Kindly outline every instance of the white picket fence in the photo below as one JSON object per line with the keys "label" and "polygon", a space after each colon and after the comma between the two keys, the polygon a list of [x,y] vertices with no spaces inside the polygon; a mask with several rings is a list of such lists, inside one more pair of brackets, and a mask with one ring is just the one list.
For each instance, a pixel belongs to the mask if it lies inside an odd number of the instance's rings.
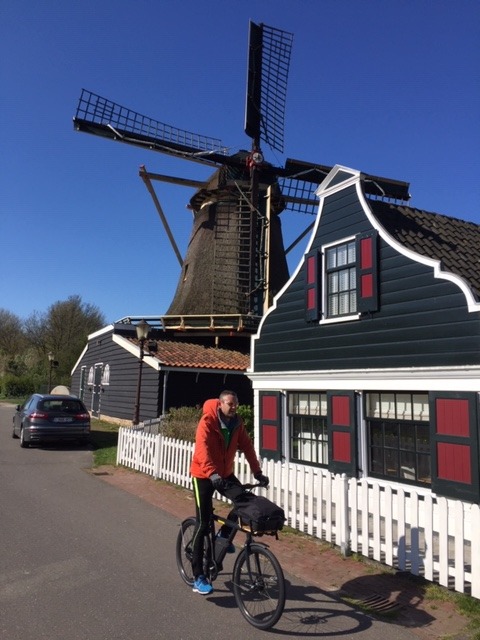
{"label": "white picket fence", "polygon": [[[480,533],[480,509],[478,505],[433,496],[427,493],[378,483],[367,479],[358,480],[341,475],[334,475],[326,470],[297,464],[262,460],[262,470],[270,479],[270,485],[265,495],[284,509],[289,526],[338,546],[343,553],[354,552],[400,570],[407,571],[452,589],[480,598],[480,551],[473,546],[473,536]],[[186,488],[191,488],[189,469],[194,444],[122,427],[119,431],[117,463]],[[249,467],[243,455],[236,456],[235,473],[242,482],[251,482]]]}

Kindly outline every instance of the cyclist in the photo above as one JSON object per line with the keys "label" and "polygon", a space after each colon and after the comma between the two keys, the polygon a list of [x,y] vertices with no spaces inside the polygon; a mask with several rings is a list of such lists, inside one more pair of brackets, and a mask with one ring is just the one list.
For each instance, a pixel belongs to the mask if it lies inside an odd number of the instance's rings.
{"label": "cyclist", "polygon": [[[204,537],[207,533],[213,509],[213,494],[216,490],[228,497],[228,484],[240,484],[233,472],[235,456],[238,450],[244,453],[256,480],[263,486],[268,486],[270,480],[263,474],[250,437],[237,411],[238,405],[238,397],[234,391],[224,390],[218,398],[205,401],[202,414],[196,430],[195,446],[190,471],[193,483],[196,509],[196,526],[193,538],[192,553],[192,571],[194,578],[193,591],[207,596],[214,589],[203,574],[203,561]],[[228,529],[221,528],[220,535],[228,536]],[[232,554],[235,550],[232,543],[228,550]]]}

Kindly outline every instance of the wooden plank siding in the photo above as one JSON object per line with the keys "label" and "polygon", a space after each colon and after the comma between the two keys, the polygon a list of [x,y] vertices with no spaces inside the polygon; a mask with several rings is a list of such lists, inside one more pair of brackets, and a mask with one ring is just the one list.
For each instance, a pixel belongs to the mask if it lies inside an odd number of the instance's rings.
{"label": "wooden plank siding", "polygon": [[[228,372],[206,368],[201,371],[197,369],[189,370],[182,368],[176,369],[160,365],[160,370],[153,368],[144,359],[142,371],[142,377],[140,411],[140,421],[155,418],[164,413],[163,400],[165,375],[167,375],[165,400],[165,410],[174,407],[203,405],[205,399],[216,397],[225,389],[233,389],[237,394],[241,404],[253,405],[253,395],[251,381],[243,372]],[[103,385],[100,395],[100,415],[129,421],[133,420],[135,406],[139,369],[139,358],[112,340],[113,334],[118,332],[114,330],[96,336],[89,340],[86,351],[72,374],[71,387],[72,394],[80,395],[81,368],[86,367],[83,399],[88,409],[92,411],[93,387],[87,384],[89,369],[100,363],[105,367],[108,363],[110,370],[109,384]]]}
{"label": "wooden plank siding", "polygon": [[[435,278],[432,267],[415,261],[379,237],[379,310],[371,314],[364,314],[357,320],[328,324],[308,323],[305,318],[306,267],[304,262],[296,275],[276,301],[276,305],[266,316],[261,327],[261,338],[255,341],[255,372],[305,371],[377,368],[456,366],[480,364],[480,322],[477,314],[469,313],[463,292],[451,281]],[[317,230],[309,251],[371,230],[372,226],[352,186],[326,197]]]}
{"label": "wooden plank siding", "polygon": [[[80,371],[82,366],[86,366],[88,375],[89,368],[100,362],[110,367],[110,384],[102,386],[100,402],[100,414],[126,420],[132,420],[134,413],[139,367],[139,359],[112,341],[112,333],[108,333],[101,336],[100,340],[94,339],[88,343],[88,348],[72,377],[72,393],[79,394],[80,384]],[[140,407],[140,421],[159,416],[159,374],[144,362],[142,374],[142,395]],[[87,408],[91,409],[92,403],[92,387],[85,383],[84,400]]]}

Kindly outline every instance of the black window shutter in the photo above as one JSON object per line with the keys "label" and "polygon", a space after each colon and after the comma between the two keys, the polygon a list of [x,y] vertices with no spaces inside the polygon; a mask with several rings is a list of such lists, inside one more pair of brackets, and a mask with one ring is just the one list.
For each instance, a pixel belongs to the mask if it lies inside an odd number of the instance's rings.
{"label": "black window shutter", "polygon": [[371,231],[357,235],[356,237],[357,293],[357,308],[358,312],[371,312],[378,311],[379,307],[378,284],[378,261],[377,256],[378,234],[376,230]]}
{"label": "black window shutter", "polygon": [[476,503],[480,503],[479,470],[479,451],[478,398],[475,392],[430,392],[430,415],[432,458],[432,490],[440,495]]}
{"label": "black window shutter", "polygon": [[357,430],[356,407],[356,397],[354,391],[327,391],[327,416],[329,451],[329,470],[334,473],[344,473],[354,478],[357,474],[358,465],[357,456]]}
{"label": "black window shutter", "polygon": [[260,441],[260,456],[275,460],[280,460],[282,456],[282,406],[281,402],[282,398],[281,392],[277,391],[260,391],[259,396],[259,419]]}
{"label": "black window shutter", "polygon": [[320,256],[318,250],[314,250],[306,253],[305,266],[305,317],[307,322],[312,322],[317,321],[321,318],[320,271]]}

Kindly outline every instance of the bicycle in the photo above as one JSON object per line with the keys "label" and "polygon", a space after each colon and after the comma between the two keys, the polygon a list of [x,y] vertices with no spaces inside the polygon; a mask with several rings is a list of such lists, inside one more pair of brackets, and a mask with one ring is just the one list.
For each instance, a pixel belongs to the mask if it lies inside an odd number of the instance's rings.
{"label": "bicycle", "polygon": [[[278,539],[278,530],[257,532],[239,518],[237,522],[213,513],[209,526],[209,533],[205,537],[204,566],[204,575],[211,584],[223,569],[223,563],[228,547],[234,540],[238,532],[244,533],[246,537],[245,542],[235,561],[232,573],[233,591],[237,606],[247,621],[256,628],[263,630],[268,629],[277,623],[283,613],[286,597],[285,581],[283,571],[279,562],[268,546],[255,540],[253,536],[272,535]],[[192,557],[191,546],[196,523],[196,517],[190,517],[182,521],[176,544],[176,555],[177,567],[184,582],[192,588],[194,580],[191,562]],[[230,534],[228,538],[217,537],[215,524],[230,526]],[[243,489],[249,493],[260,484],[244,484]]]}

